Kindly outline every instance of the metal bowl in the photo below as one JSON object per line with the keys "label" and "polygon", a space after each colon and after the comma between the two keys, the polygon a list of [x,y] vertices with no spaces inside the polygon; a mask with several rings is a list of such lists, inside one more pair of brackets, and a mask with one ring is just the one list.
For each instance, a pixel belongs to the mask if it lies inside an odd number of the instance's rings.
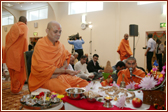
{"label": "metal bowl", "polygon": [[31,99],[32,96],[30,94],[26,95],[22,96],[22,97],[20,101],[20,102],[24,103],[28,101],[30,99]]}
{"label": "metal bowl", "polygon": [[94,97],[85,96],[88,102],[92,102],[90,103],[96,102],[96,99],[97,97],[92,98]]}
{"label": "metal bowl", "polygon": [[28,99],[26,102],[26,103],[28,106],[32,106],[36,104],[37,103],[37,99]]}
{"label": "metal bowl", "polygon": [[45,100],[38,100],[38,104],[40,104],[42,106],[46,106],[50,104],[51,102],[51,100],[48,101],[48,100],[43,101]]}
{"label": "metal bowl", "polygon": [[69,88],[65,90],[67,93],[67,95],[70,99],[77,100],[81,99],[82,96],[84,96],[85,89],[81,88]]}
{"label": "metal bowl", "polygon": [[59,103],[60,101],[60,99],[55,97],[56,98],[51,99],[51,102],[54,103]]}

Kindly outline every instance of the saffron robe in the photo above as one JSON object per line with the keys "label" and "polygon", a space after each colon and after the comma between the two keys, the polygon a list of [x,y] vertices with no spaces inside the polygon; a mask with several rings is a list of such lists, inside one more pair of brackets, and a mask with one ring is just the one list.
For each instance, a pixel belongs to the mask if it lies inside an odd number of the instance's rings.
{"label": "saffron robe", "polygon": [[49,89],[50,91],[54,91],[60,94],[66,94],[65,88],[66,89],[72,87],[77,87],[78,84],[79,86],[80,87],[84,87],[89,84],[88,83],[87,81],[77,77],[78,76],[72,76],[68,74],[62,74],[55,78],[51,78],[51,77],[56,69],[57,68],[59,68],[63,66],[65,59],[66,61],[67,59],[68,65],[70,60],[71,54],[65,49],[64,45],[59,42],[60,41],[55,42],[55,45],[49,40],[47,36],[46,37],[39,39],[35,46],[33,56],[32,54],[32,59],[31,72],[29,78],[29,89],[31,92],[41,87],[42,88]]}
{"label": "saffron robe", "polygon": [[[134,76],[132,76],[132,81],[130,77],[130,72],[128,68],[123,70],[122,70],[118,72],[118,75],[117,84],[121,85],[120,84],[122,80],[122,74],[126,75],[124,76],[124,80],[126,85],[131,84],[129,83],[134,81],[136,83],[140,83],[141,79],[142,78],[138,78]],[[136,75],[143,78],[144,76],[145,78],[145,72],[137,68],[135,68],[132,73],[135,75]]]}
{"label": "saffron robe", "polygon": [[[118,47],[117,53],[118,52],[120,56],[120,57],[121,62],[122,60],[126,59],[132,55],[133,54],[129,45],[129,41],[124,39],[122,39]],[[128,57],[125,57],[126,53],[128,56]]]}
{"label": "saffron robe", "polygon": [[5,55],[6,53],[5,58],[6,64],[8,68],[10,74],[11,84],[11,91],[14,93],[18,93],[22,88],[26,79],[26,74],[24,58],[24,52],[28,50],[27,35],[28,37],[28,28],[26,24],[22,22],[18,22],[13,25],[10,30],[6,36]]}

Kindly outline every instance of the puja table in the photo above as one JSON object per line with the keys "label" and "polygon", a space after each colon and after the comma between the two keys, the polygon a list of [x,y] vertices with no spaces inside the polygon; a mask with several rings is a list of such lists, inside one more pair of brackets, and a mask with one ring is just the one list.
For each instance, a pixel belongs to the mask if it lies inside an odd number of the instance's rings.
{"label": "puja table", "polygon": [[[65,110],[157,110],[154,107],[154,106],[146,104],[141,104],[143,105],[139,108],[135,108],[132,104],[132,100],[130,98],[130,102],[125,102],[125,106],[122,108],[120,108],[115,105],[118,102],[113,100],[109,102],[113,105],[112,106],[111,108],[107,108],[103,106],[104,102],[105,102],[103,97],[97,97],[99,98],[95,101],[97,102],[90,102],[86,99],[85,99],[84,95],[81,99],[76,100],[72,99],[67,96],[66,96],[63,98],[62,99],[64,103],[64,106]],[[140,91],[132,91],[133,92],[136,97],[141,99],[142,101],[143,99],[143,93],[140,89]],[[130,91],[129,91],[128,90],[127,97],[131,97],[133,95],[129,93],[132,92]],[[121,97],[124,93],[121,92],[117,94],[120,96]],[[111,88],[111,86],[107,86],[104,88]],[[99,87],[98,89],[97,87],[95,91],[99,91]],[[98,99],[100,100],[101,98],[102,102],[98,101]],[[108,93],[112,94],[112,92],[110,92]]]}
{"label": "puja table", "polygon": [[[62,99],[64,103],[65,110],[142,110],[140,109],[144,110],[142,106],[142,108],[133,109],[128,107],[120,108],[114,105],[113,106],[112,108],[107,108],[103,107],[103,103],[101,102],[95,101],[97,102],[91,103],[89,102],[85,99],[77,100],[73,100],[69,98],[67,97],[69,96],[66,96],[63,98]],[[145,110],[157,110],[153,107],[155,106],[148,106],[150,107]],[[143,106],[143,104],[141,105]]]}

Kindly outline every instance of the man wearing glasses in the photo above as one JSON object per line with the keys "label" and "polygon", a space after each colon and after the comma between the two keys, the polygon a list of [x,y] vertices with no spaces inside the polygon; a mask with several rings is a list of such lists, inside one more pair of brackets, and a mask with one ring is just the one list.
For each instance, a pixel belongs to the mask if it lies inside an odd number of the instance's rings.
{"label": "man wearing glasses", "polygon": [[123,75],[122,77],[123,73],[124,75],[124,80],[126,85],[130,84],[131,82],[140,83],[141,80],[144,76],[145,78],[145,72],[140,69],[137,68],[136,65],[137,67],[136,59],[133,57],[129,57],[126,61],[126,66],[127,68],[123,70],[119,71],[118,76],[117,84],[120,84],[122,80]]}
{"label": "man wearing glasses", "polygon": [[123,60],[128,58],[133,54],[130,47],[128,39],[128,34],[124,34],[124,39],[122,39],[118,47],[117,53],[118,52],[120,56],[120,60],[123,61]]}

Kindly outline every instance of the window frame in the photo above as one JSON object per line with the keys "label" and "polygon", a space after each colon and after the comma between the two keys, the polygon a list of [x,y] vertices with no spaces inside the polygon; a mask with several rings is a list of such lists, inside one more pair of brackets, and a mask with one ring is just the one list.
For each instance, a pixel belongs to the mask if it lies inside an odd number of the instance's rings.
{"label": "window frame", "polygon": [[[8,17],[8,20],[5,21],[8,21],[8,24],[4,24],[2,23],[2,26],[9,25],[15,24],[14,23],[14,16],[11,14],[5,14],[7,15],[2,15],[2,20],[0,21],[3,22],[3,18]],[[12,16],[13,18],[13,23],[9,24],[9,17]]]}
{"label": "window frame", "polygon": [[[72,5],[70,4],[74,3],[78,3],[76,2],[69,2],[69,3],[68,7],[69,5],[68,11],[68,15],[80,14],[85,13],[98,11],[102,11],[103,9],[104,2],[98,1],[99,2],[103,3],[102,4],[102,9],[98,10],[88,11],[88,10],[87,6],[89,2],[85,2],[85,12],[77,13],[72,13],[71,9],[72,11]],[[83,2],[83,1],[82,0],[82,2]]]}
{"label": "window frame", "polygon": [[[44,7],[39,7],[34,9],[28,10],[27,11],[27,21],[33,21],[45,19],[48,19],[48,6],[42,6]],[[32,20],[30,20],[30,12],[34,12],[32,11],[38,11],[38,19]],[[40,9],[41,11],[43,9],[47,9],[47,17],[45,18],[39,19],[40,15],[39,11],[40,13]]]}

